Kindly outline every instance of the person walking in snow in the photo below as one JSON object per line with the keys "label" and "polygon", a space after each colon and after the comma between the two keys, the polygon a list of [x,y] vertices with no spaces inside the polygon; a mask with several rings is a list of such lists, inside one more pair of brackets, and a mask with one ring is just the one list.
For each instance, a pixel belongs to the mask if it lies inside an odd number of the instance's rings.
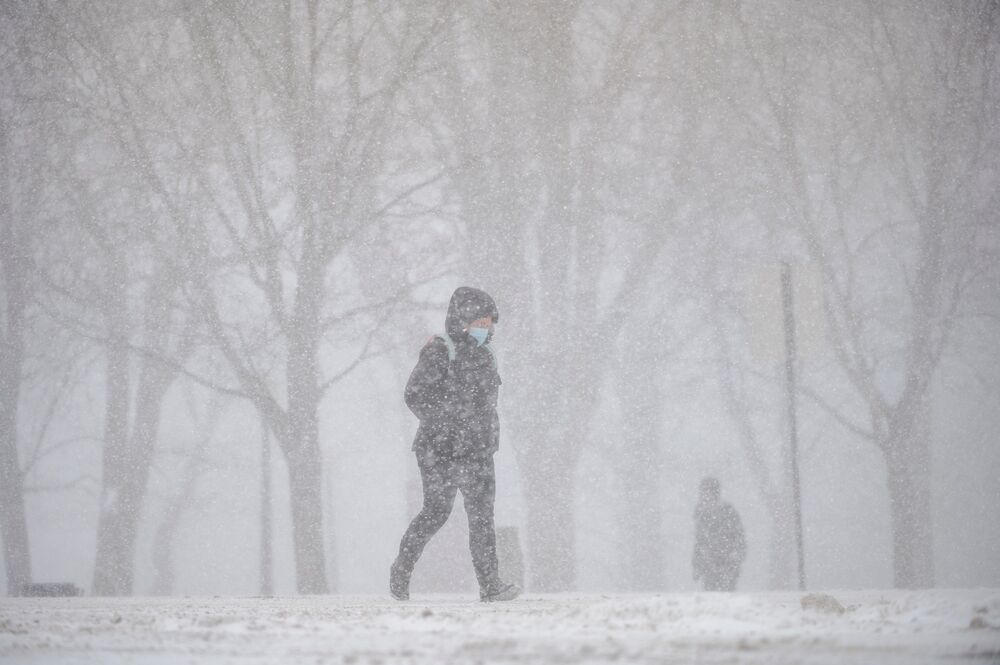
{"label": "person walking in snow", "polygon": [[404,401],[420,422],[412,448],[415,452],[423,486],[423,507],[402,536],[398,554],[390,569],[390,593],[397,600],[408,600],[410,578],[414,567],[429,540],[444,524],[450,514],[457,492],[461,490],[469,522],[469,543],[482,601],[511,600],[520,594],[520,588],[499,579],[494,520],[495,474],[493,456],[499,448],[499,421],[496,408],[501,381],[490,345],[499,316],[495,301],[483,291],[469,287],[460,287],[452,295],[447,313],[444,333],[433,337],[425,344],[405,388]]}
{"label": "person walking in snow", "polygon": [[715,477],[706,477],[701,481],[699,501],[695,511],[695,544],[692,562],[695,580],[702,579],[705,591],[735,591],[741,567],[746,555],[746,546],[743,528],[738,513],[732,505],[720,499],[720,483]]}

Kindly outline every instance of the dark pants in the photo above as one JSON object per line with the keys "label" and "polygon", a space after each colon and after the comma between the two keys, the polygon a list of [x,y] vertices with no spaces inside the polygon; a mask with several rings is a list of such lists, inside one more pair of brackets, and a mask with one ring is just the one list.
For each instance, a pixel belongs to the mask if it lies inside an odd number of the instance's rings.
{"label": "dark pants", "polygon": [[395,565],[408,578],[429,540],[446,522],[450,514],[457,491],[461,490],[469,523],[469,544],[476,575],[481,589],[490,589],[497,583],[497,568],[496,539],[494,523],[495,476],[493,457],[431,461],[418,457],[423,489],[423,505],[421,511],[411,522],[401,541]]}

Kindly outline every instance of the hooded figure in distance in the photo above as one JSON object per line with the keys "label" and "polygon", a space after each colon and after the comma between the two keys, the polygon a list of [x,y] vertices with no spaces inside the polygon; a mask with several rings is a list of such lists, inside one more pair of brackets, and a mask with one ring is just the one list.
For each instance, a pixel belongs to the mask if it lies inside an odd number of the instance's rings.
{"label": "hooded figure in distance", "polygon": [[699,501],[695,511],[696,533],[692,564],[694,580],[702,579],[705,591],[735,591],[742,563],[746,556],[746,545],[744,532],[739,515],[731,504],[720,499],[720,483],[715,477],[706,477],[701,481]]}
{"label": "hooded figure in distance", "polygon": [[407,405],[420,422],[413,445],[421,475],[423,490],[423,507],[411,522],[401,541],[398,554],[390,570],[390,593],[398,600],[408,600],[410,578],[414,567],[428,541],[444,524],[450,514],[457,492],[461,490],[469,522],[470,550],[483,601],[511,600],[519,594],[520,588],[499,580],[494,521],[495,475],[493,456],[499,446],[499,421],[496,408],[501,382],[490,343],[499,314],[494,300],[482,290],[461,286],[452,295],[446,319],[444,334],[432,337],[425,345],[406,385],[404,396]]}

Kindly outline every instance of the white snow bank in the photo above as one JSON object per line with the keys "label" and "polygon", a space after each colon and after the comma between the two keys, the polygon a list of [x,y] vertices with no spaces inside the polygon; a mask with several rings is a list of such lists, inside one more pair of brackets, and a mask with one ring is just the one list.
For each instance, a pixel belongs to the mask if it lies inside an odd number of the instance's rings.
{"label": "white snow bank", "polygon": [[829,592],[845,608],[843,613],[803,607],[800,593],[674,594],[652,595],[532,595],[513,602],[486,605],[457,597],[427,596],[402,604],[380,597],[206,598],[132,598],[0,599],[0,663],[142,663],[378,663],[382,665],[464,663],[907,663],[1000,663],[1000,590],[877,591]]}

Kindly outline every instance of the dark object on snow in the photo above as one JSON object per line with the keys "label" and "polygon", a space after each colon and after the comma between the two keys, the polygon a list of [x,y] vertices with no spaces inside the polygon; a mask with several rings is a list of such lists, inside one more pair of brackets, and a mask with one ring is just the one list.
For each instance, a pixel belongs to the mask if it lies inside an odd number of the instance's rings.
{"label": "dark object on snow", "polygon": [[803,609],[811,609],[826,613],[837,614],[843,614],[846,610],[837,599],[827,594],[813,593],[802,597],[800,602]]}
{"label": "dark object on snow", "polygon": [[83,595],[82,589],[78,588],[72,583],[27,583],[22,586],[22,596],[29,597],[73,597]]}
{"label": "dark object on snow", "polygon": [[738,514],[732,505],[720,499],[720,485],[715,477],[707,477],[701,481],[699,501],[695,513],[695,546],[692,560],[694,580],[702,579],[705,591],[735,591],[741,566],[746,556],[746,546],[743,528]]}
{"label": "dark object on snow", "polygon": [[404,396],[407,405],[421,422],[412,448],[416,454],[423,485],[423,506],[404,534],[390,574],[390,591],[397,600],[408,596],[409,579],[416,563],[430,539],[447,522],[458,490],[462,492],[469,523],[471,555],[482,596],[500,600],[506,587],[499,579],[494,520],[495,476],[493,457],[499,446],[499,422],[496,409],[500,379],[493,354],[488,345],[493,335],[492,326],[482,345],[465,330],[471,322],[487,317],[498,320],[498,310],[492,298],[483,291],[461,286],[451,297],[443,335],[432,338],[424,347],[407,383]]}
{"label": "dark object on snow", "polygon": [[972,630],[981,630],[985,629],[997,631],[1000,631],[1000,625],[994,625],[989,623],[981,616],[976,616],[970,620],[969,629]]}

